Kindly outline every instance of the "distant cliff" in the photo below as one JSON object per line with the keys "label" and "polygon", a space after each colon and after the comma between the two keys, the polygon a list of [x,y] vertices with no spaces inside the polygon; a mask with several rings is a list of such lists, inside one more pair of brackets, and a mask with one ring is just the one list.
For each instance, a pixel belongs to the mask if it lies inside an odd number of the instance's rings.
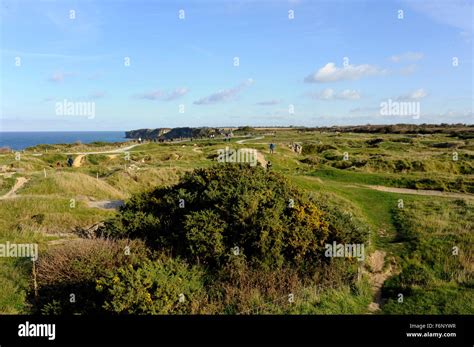
{"label": "distant cliff", "polygon": [[125,132],[126,138],[131,138],[136,139],[140,138],[145,139],[154,139],[159,138],[171,130],[172,129],[166,128],[159,128],[155,129],[143,129],[133,130]]}
{"label": "distant cliff", "polygon": [[139,139],[138,138],[150,140],[158,139],[162,139],[166,140],[180,138],[195,138],[208,137],[211,135],[217,135],[222,133],[224,131],[222,129],[214,128],[200,128],[183,127],[179,128],[167,128],[145,129],[132,130],[125,133],[127,138]]}

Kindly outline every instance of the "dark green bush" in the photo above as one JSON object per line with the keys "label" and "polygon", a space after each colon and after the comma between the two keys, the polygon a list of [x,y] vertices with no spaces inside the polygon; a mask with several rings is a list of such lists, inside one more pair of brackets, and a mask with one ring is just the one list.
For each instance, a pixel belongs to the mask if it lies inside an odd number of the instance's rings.
{"label": "dark green bush", "polygon": [[109,312],[128,314],[186,314],[199,313],[199,303],[205,299],[205,292],[203,284],[203,272],[196,267],[190,267],[182,261],[162,256],[157,260],[153,261],[149,260],[134,265],[130,264],[109,272],[97,281],[97,290],[105,295],[104,309]]}
{"label": "dark green bush", "polygon": [[301,191],[292,186],[284,177],[273,172],[267,172],[261,167],[227,164],[205,169],[198,169],[186,175],[180,183],[172,187],[158,189],[132,197],[121,210],[117,217],[107,222],[101,233],[107,236],[145,239],[149,245],[156,249],[165,249],[192,262],[212,266],[225,263],[228,255],[235,246],[244,253],[251,264],[274,268],[279,267],[285,262],[295,265],[304,263],[313,264],[324,255],[324,243],[332,237],[325,214]]}

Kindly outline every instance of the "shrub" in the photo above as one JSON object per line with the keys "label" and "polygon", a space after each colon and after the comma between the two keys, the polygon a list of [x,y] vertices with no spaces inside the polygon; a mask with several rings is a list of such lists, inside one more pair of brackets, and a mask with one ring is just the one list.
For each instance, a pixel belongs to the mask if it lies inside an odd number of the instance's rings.
{"label": "shrub", "polygon": [[139,238],[146,240],[154,249],[166,249],[192,262],[205,264],[209,266],[220,265],[226,262],[226,256],[236,245],[244,253],[251,264],[275,268],[279,268],[285,261],[296,266],[304,263],[313,264],[324,254],[324,245],[330,236],[329,227],[325,214],[310,201],[303,192],[290,185],[286,178],[273,172],[267,172],[260,167],[227,164],[211,168],[195,170],[184,177],[179,184],[168,188],[159,188],[149,192],[133,196],[121,210],[118,216],[106,223],[102,231],[105,236]]}
{"label": "shrub", "polygon": [[[99,239],[82,239],[51,248],[47,253],[38,259],[36,269],[36,277],[38,288],[38,297],[34,298],[34,293],[30,293],[30,300],[34,302],[36,311],[48,314],[76,314],[101,312],[102,299],[95,289],[96,279],[108,271],[115,269],[125,264],[131,264],[146,258],[148,252],[144,246],[143,242],[126,240],[114,241]],[[75,302],[71,302],[71,294],[74,295]]]}
{"label": "shrub", "polygon": [[104,310],[111,312],[129,314],[186,314],[199,313],[199,302],[205,298],[205,293],[203,285],[203,272],[196,267],[190,267],[182,260],[163,257],[155,261],[148,260],[136,265],[129,264],[121,267],[115,271],[110,271],[103,277],[97,280],[97,290],[105,296]]}

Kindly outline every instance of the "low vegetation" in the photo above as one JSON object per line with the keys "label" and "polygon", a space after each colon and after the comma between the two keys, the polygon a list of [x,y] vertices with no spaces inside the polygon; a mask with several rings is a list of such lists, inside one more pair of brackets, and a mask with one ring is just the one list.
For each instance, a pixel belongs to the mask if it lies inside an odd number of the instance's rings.
{"label": "low vegetation", "polygon": [[[316,129],[243,127],[233,132],[235,137],[226,142],[220,137],[161,143],[148,142],[122,152],[131,143],[115,144],[106,143],[53,145],[39,145],[22,151],[20,160],[8,150],[0,154],[0,197],[11,191],[21,177],[28,181],[8,197],[0,199],[0,242],[37,243],[41,252],[34,273],[30,259],[0,258],[0,313],[77,314],[99,313],[120,314],[338,314],[369,313],[374,300],[373,268],[350,258],[328,258],[324,256],[324,243],[364,243],[367,256],[377,250],[386,253],[382,271],[387,272],[378,313],[391,314],[433,313],[442,314],[474,313],[472,240],[474,176],[474,146],[471,126],[394,125]],[[270,170],[246,165],[216,163],[217,149],[230,148],[255,148],[273,166]],[[81,152],[98,152],[85,155],[78,166],[68,167],[67,158]],[[414,189],[423,195],[400,194],[390,188]],[[419,189],[450,192],[452,197],[438,196]],[[293,151],[292,143],[303,144],[301,155]],[[276,143],[276,153],[269,154],[268,143]],[[104,206],[119,206],[124,201],[124,206],[118,211]]]}

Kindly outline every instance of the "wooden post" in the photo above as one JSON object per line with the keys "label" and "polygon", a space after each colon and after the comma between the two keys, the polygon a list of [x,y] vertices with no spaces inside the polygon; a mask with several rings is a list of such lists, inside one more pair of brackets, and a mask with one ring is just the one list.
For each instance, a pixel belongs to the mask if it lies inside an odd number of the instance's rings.
{"label": "wooden post", "polygon": [[32,268],[33,280],[34,289],[35,301],[39,300],[38,299],[38,290],[36,276],[36,268],[35,263],[36,261],[34,259],[32,260],[33,264]]}

